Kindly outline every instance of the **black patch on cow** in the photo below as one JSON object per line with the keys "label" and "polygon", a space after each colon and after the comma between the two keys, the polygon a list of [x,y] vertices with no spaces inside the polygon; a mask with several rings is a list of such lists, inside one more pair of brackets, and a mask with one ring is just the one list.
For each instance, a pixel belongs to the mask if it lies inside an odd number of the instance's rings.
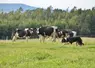
{"label": "black patch on cow", "polygon": [[40,28],[39,29],[39,34],[41,34],[43,36],[49,36],[53,33],[54,29],[51,27],[42,27]]}
{"label": "black patch on cow", "polygon": [[69,42],[71,44],[75,42],[81,46],[82,45],[84,45],[84,43],[83,43],[81,38],[79,37],[70,37],[65,39],[64,37],[61,42],[64,43],[65,42]]}

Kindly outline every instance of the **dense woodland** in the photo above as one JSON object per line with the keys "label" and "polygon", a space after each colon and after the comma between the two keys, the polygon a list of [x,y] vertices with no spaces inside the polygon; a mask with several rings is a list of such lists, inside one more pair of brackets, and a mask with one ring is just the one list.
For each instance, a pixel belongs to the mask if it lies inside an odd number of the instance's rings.
{"label": "dense woodland", "polygon": [[0,39],[11,38],[11,34],[13,30],[14,31],[17,28],[24,29],[22,28],[30,27],[28,28],[34,27],[38,27],[48,25],[48,26],[55,25],[59,27],[61,29],[67,29],[74,30],[78,32],[78,35],[83,36],[89,36],[94,37],[95,35],[95,7],[92,7],[92,9],[77,9],[77,7],[72,8],[69,12],[68,9],[64,10],[60,9],[53,9],[52,6],[50,6],[46,9],[41,8],[37,8],[36,10],[30,10],[22,11],[24,10],[20,7],[17,11],[11,11],[7,13],[6,13],[2,11],[0,11]]}

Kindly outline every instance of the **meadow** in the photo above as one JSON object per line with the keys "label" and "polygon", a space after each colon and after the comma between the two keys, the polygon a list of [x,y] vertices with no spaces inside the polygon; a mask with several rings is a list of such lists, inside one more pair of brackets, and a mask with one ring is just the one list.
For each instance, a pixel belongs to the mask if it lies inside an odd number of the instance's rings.
{"label": "meadow", "polygon": [[57,40],[57,42],[51,42],[50,40],[46,40],[46,42],[42,43],[37,39],[30,39],[27,43],[26,40],[18,40],[15,42],[10,41],[12,40],[0,40],[0,68],[95,68],[95,38],[82,38],[85,45],[83,46],[76,46],[74,42],[71,46],[71,44],[64,45]]}

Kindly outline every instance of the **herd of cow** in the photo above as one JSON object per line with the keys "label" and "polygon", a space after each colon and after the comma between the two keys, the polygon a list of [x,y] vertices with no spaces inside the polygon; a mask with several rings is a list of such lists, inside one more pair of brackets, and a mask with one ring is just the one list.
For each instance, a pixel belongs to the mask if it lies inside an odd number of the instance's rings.
{"label": "herd of cow", "polygon": [[16,29],[12,34],[12,40],[14,41],[19,38],[26,38],[27,42],[29,37],[33,37],[34,35],[38,38],[39,38],[41,42],[44,42],[47,37],[51,37],[53,42],[55,42],[57,38],[62,38],[61,42],[64,43],[68,43],[73,44],[71,43],[76,42],[76,46],[77,44],[81,46],[82,45],[84,45],[81,38],[77,36],[77,32],[75,31],[71,31],[60,29],[56,26],[43,26],[39,28],[30,28],[20,29]]}

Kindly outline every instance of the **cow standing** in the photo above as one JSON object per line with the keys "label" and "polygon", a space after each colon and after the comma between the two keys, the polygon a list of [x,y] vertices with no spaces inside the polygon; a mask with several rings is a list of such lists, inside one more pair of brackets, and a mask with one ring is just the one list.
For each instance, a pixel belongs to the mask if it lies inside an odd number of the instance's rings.
{"label": "cow standing", "polygon": [[63,30],[59,30],[58,32],[58,36],[59,38],[70,37],[74,37],[78,34],[76,33],[78,32],[74,31]]}
{"label": "cow standing", "polygon": [[44,42],[46,37],[50,37],[50,36],[54,39],[51,41],[56,41],[57,31],[58,27],[54,26],[46,26],[38,28],[37,27],[37,32],[40,38],[41,39],[39,40]]}
{"label": "cow standing", "polygon": [[33,29],[31,28],[25,28],[24,30],[18,29],[15,30],[12,34],[12,40],[14,41],[18,38],[26,38],[27,42],[28,40],[28,39],[32,34],[33,33]]}

